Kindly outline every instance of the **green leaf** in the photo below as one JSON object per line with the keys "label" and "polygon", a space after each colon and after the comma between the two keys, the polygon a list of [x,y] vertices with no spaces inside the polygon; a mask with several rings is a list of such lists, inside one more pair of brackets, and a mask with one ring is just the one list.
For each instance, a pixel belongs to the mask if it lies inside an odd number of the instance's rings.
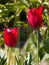
{"label": "green leaf", "polygon": [[2,39],[3,32],[0,32],[0,47],[3,43],[3,37]]}
{"label": "green leaf", "polygon": [[0,65],[5,65],[6,61],[6,58],[5,60],[4,55],[2,59],[0,56]]}
{"label": "green leaf", "polygon": [[43,42],[43,47],[45,51],[45,52],[49,53],[49,38],[46,38]]}
{"label": "green leaf", "polygon": [[33,65],[31,64],[32,60],[32,56],[31,53],[28,53],[27,57],[26,55],[25,65]]}

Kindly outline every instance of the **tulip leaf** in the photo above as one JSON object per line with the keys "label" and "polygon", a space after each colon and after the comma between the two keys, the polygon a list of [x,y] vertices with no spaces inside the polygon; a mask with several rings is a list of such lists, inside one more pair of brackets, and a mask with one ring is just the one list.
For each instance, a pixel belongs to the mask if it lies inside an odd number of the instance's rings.
{"label": "tulip leaf", "polygon": [[46,38],[43,42],[43,47],[46,52],[49,53],[49,38]]}
{"label": "tulip leaf", "polygon": [[26,55],[25,65],[33,65],[31,64],[32,60],[32,56],[31,53],[28,53],[27,57]]}
{"label": "tulip leaf", "polygon": [[2,59],[0,56],[0,65],[5,65],[6,61],[6,58],[5,60],[4,55]]}

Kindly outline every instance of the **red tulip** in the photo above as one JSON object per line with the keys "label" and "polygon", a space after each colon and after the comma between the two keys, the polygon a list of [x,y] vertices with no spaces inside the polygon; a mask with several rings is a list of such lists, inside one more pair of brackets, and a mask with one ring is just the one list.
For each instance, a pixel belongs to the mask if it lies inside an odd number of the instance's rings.
{"label": "red tulip", "polygon": [[4,42],[7,46],[12,47],[14,47],[15,46],[18,39],[18,30],[15,26],[15,28],[11,29],[13,28],[8,28],[4,30],[4,37],[3,35]]}
{"label": "red tulip", "polygon": [[28,9],[27,16],[28,21],[29,25],[33,27],[34,29],[38,29],[42,24],[42,13],[43,7],[41,6],[38,8],[36,8]]}

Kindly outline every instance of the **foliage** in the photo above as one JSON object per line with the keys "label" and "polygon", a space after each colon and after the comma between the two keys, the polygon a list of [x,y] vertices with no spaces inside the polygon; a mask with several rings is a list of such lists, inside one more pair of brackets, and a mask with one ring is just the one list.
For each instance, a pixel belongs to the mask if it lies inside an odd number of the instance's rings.
{"label": "foliage", "polygon": [[6,61],[6,59],[4,59],[4,55],[2,59],[0,56],[0,65],[5,65]]}
{"label": "foliage", "polygon": [[[4,43],[3,38],[3,28],[9,28],[7,27],[13,28],[14,27],[18,27],[19,31],[19,37],[18,42],[15,48],[12,49],[11,56],[12,54],[10,61],[11,62],[16,63],[14,64],[17,65],[35,65],[37,61],[37,57],[36,59],[37,55],[37,39],[39,42],[39,51],[38,49],[39,57],[39,64],[41,61],[45,61],[49,63],[48,60],[49,62],[49,1],[47,0],[7,0],[9,1],[5,0],[0,0],[0,48],[4,51],[3,54],[1,50],[0,53],[1,53],[0,58],[0,65],[6,65],[7,62],[8,64],[7,60],[8,60],[8,56],[6,57],[7,59],[5,59],[4,55],[1,59],[1,55],[4,54],[5,56],[9,54],[7,54],[8,50],[8,46],[7,48],[3,43]],[[43,16],[43,23],[42,21],[43,24],[39,31],[38,32],[38,39],[37,37],[37,33],[33,28],[28,25],[27,20],[27,16],[26,12],[27,14],[27,9],[30,8],[38,7],[42,5],[44,8],[43,13],[42,18]],[[13,61],[14,59],[14,62]]]}

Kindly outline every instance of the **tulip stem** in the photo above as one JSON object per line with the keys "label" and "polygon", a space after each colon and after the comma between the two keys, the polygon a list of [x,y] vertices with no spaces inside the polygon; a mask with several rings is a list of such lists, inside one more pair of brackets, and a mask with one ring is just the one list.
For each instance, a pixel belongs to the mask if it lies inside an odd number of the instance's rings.
{"label": "tulip stem", "polygon": [[38,65],[39,58],[38,55],[39,44],[38,35],[38,29],[37,31],[37,65]]}
{"label": "tulip stem", "polygon": [[10,61],[11,55],[11,48],[9,48],[8,51],[8,61],[7,65],[10,65]]}

